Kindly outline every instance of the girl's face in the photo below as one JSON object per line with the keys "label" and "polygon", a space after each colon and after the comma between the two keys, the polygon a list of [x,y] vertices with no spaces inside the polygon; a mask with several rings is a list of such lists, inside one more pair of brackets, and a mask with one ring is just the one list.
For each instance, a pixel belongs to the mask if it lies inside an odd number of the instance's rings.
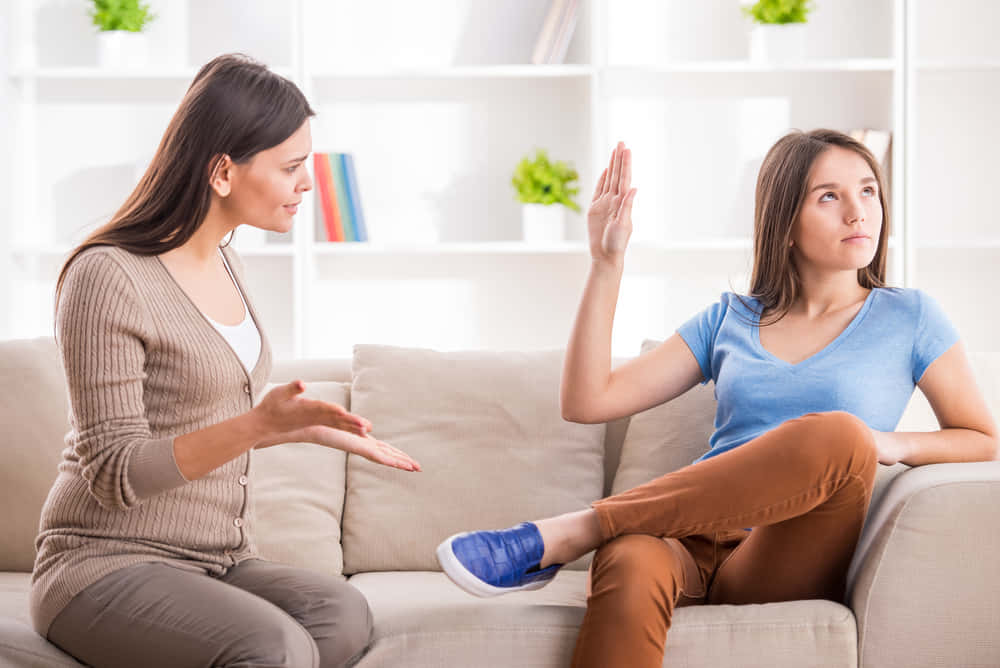
{"label": "girl's face", "polygon": [[307,119],[300,128],[281,144],[257,153],[247,163],[233,166],[232,189],[226,205],[238,221],[261,229],[284,233],[290,231],[297,208],[303,193],[312,189],[313,183],[305,164],[312,149],[310,124]]}
{"label": "girl's face", "polygon": [[838,146],[831,146],[817,157],[810,172],[807,194],[792,230],[792,254],[799,268],[810,265],[818,269],[830,271],[857,270],[870,264],[877,251],[883,217],[876,179],[867,162],[855,152]]}

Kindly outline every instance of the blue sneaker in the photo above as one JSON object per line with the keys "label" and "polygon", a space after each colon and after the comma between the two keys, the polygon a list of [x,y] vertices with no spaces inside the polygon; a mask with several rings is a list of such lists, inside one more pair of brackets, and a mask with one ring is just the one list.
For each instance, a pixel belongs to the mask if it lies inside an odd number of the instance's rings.
{"label": "blue sneaker", "polygon": [[436,552],[438,561],[444,571],[454,583],[467,592],[480,597],[488,597],[518,591],[539,589],[549,583],[563,564],[553,564],[544,569],[538,569],[544,550],[544,545],[540,533],[534,524],[526,522],[511,528],[497,531],[480,531],[455,534],[441,543]]}

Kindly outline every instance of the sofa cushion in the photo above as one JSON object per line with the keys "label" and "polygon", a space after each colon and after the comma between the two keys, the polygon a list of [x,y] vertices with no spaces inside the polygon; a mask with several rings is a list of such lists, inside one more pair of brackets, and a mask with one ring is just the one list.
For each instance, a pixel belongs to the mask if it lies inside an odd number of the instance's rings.
{"label": "sofa cushion", "polygon": [[7,668],[78,668],[82,665],[40,636],[27,624],[7,618],[0,618],[0,666]]}
{"label": "sofa cushion", "polygon": [[[343,556],[340,541],[340,525],[344,498],[346,455],[343,451],[307,443],[289,443],[258,450],[253,453],[252,480],[256,522],[255,541],[262,556],[270,560],[340,576],[343,568]],[[316,381],[306,383],[305,396],[338,404],[349,409],[349,383]],[[273,383],[265,387],[265,393],[279,384]]]}
{"label": "sofa cushion", "polygon": [[31,626],[28,600],[29,598],[31,574],[19,572],[0,572],[0,666],[7,668],[44,668],[60,666],[79,666],[80,664],[37,634]]}
{"label": "sofa cushion", "polygon": [[4,439],[4,462],[0,469],[0,506],[6,510],[0,517],[0,571],[32,571],[35,554],[34,542],[38,532],[41,509],[56,475],[69,426],[69,406],[65,377],[54,337],[42,337],[37,339],[0,341],[0,438]]}
{"label": "sofa cushion", "polygon": [[[516,666],[568,666],[584,614],[586,573],[563,570],[546,588],[487,599],[472,597],[453,585],[443,574],[422,572],[362,573],[349,579],[367,598],[375,620],[373,644],[359,666],[406,666],[413,668],[440,666],[474,666],[485,668]],[[675,611],[663,666],[681,666],[842,667],[856,667],[856,631],[853,613],[845,606],[822,599],[757,605],[700,605],[681,607]]]}
{"label": "sofa cushion", "polygon": [[[659,476],[690,464],[708,450],[708,441],[713,432],[716,403],[714,396],[714,384],[700,384],[675,399],[632,416],[624,440],[618,468],[612,486],[612,493],[617,494],[649,481]],[[645,340],[639,354],[647,353],[659,345],[659,341]]]}
{"label": "sofa cushion", "polygon": [[[585,425],[566,422],[560,418],[559,389],[563,352],[443,352],[372,345],[357,345],[353,356],[352,411],[371,420],[375,436],[411,454],[423,467],[417,474],[374,464],[361,457],[349,456],[343,531],[345,573],[392,570],[439,570],[433,549],[448,535],[464,530],[498,528],[559,513],[582,509],[602,495],[604,424]],[[575,563],[573,568],[586,568],[588,559]]]}

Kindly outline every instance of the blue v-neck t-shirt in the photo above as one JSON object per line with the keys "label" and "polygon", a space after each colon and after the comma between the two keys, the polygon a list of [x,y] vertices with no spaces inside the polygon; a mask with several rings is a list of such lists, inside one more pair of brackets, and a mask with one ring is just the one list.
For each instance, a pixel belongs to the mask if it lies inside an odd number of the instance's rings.
{"label": "blue v-neck t-shirt", "polygon": [[841,334],[818,353],[794,365],[771,354],[760,343],[758,326],[761,304],[754,298],[724,292],[719,300],[683,324],[677,331],[699,362],[705,381],[713,380],[717,411],[708,451],[695,461],[701,461],[739,446],[786,421],[812,412],[847,411],[864,421],[873,430],[893,432],[927,366],[959,340],[958,333],[936,301],[919,289],[873,288],[858,313]]}

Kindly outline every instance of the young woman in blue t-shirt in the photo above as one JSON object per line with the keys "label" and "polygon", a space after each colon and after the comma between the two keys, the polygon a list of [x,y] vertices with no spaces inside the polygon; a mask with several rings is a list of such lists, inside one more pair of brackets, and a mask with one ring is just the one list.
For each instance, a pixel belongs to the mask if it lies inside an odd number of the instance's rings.
{"label": "young woman in blue t-shirt", "polygon": [[[587,608],[574,653],[573,666],[660,666],[674,607],[696,603],[760,603],[813,598],[844,599],[848,569],[865,518],[877,464],[920,464],[992,460],[998,454],[997,426],[978,390],[959,336],[934,300],[918,290],[886,288],[885,280],[889,218],[882,176],[876,160],[862,144],[837,131],[790,132],[772,147],[761,166],[756,188],[753,269],[748,296],[728,294],[685,323],[659,347],[611,370],[611,335],[636,189],[631,187],[631,153],[619,142],[597,185],[587,217],[592,265],[566,354],[561,387],[562,417],[581,424],[607,422],[670,401],[699,383],[714,382],[718,408],[709,451],[692,464],[621,494],[595,502],[591,508],[506,529],[458,534],[440,544],[437,556],[446,573],[466,591],[485,596],[544,586],[561,566],[595,549]],[[924,392],[943,429],[927,433],[897,433],[893,431],[916,385]]]}

